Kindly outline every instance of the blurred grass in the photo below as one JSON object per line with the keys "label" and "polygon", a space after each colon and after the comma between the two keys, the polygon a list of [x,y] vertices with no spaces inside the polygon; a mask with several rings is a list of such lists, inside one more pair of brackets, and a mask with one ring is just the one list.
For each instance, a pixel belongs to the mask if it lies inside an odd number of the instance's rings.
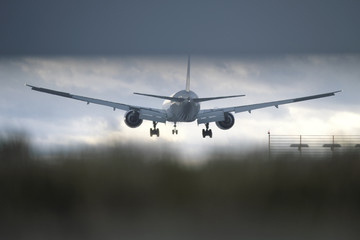
{"label": "blurred grass", "polygon": [[330,158],[314,159],[310,157],[300,159],[294,156],[284,156],[269,160],[265,151],[224,154],[214,152],[211,158],[199,165],[190,165],[183,162],[170,152],[148,149],[143,147],[118,145],[79,149],[71,152],[58,152],[50,158],[34,152],[27,137],[21,134],[11,134],[0,139],[0,239],[29,239],[119,239],[203,239],[207,238],[236,239],[240,237],[247,239],[340,239],[358,239],[360,235],[360,155],[356,152],[347,153]]}

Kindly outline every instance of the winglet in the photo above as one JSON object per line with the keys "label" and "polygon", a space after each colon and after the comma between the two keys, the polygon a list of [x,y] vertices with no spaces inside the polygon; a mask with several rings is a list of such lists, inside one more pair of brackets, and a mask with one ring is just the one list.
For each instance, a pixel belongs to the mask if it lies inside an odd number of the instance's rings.
{"label": "winglet", "polygon": [[187,72],[186,87],[186,91],[189,92],[190,90],[190,55],[188,55],[188,61]]}

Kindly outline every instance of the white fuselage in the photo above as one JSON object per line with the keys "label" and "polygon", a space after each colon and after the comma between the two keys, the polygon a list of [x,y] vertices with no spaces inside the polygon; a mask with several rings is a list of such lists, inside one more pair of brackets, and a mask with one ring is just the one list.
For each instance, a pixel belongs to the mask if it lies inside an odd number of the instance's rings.
{"label": "white fuselage", "polygon": [[172,95],[171,97],[181,98],[185,99],[184,101],[180,102],[175,101],[165,100],[163,104],[163,108],[167,111],[167,121],[174,122],[191,122],[195,120],[200,110],[200,104],[192,100],[198,98],[197,93],[196,95],[193,91],[189,91],[183,90]]}

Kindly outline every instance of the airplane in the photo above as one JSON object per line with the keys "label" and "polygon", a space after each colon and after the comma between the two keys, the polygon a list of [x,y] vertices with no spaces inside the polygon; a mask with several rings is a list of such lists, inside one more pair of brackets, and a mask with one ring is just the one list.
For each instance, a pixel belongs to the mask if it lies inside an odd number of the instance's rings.
{"label": "airplane", "polygon": [[160,132],[157,126],[158,122],[162,123],[171,122],[175,124],[171,134],[178,134],[177,123],[182,122],[192,122],[196,120],[198,125],[205,124],[205,129],[201,130],[203,138],[208,137],[212,138],[212,131],[209,127],[209,123],[215,122],[216,126],[223,130],[227,130],[233,127],[235,120],[233,113],[247,112],[251,113],[252,110],[269,107],[273,106],[277,108],[281,105],[332,96],[341,91],[341,90],[326,93],[290,99],[245,105],[221,108],[201,109],[199,104],[202,102],[220,99],[242,97],[246,95],[238,95],[211,97],[199,98],[197,94],[190,90],[190,55],[188,57],[186,83],[185,90],[178,91],[170,96],[165,96],[142,93],[134,92],[134,94],[149,97],[164,99],[163,105],[162,109],[137,106],[114,102],[82,96],[75,95],[68,93],[26,84],[25,85],[36,91],[73,99],[86,102],[88,104],[92,103],[110,107],[114,110],[119,109],[126,111],[124,118],[126,125],[131,128],[137,128],[146,120],[153,122],[153,128],[150,128],[150,138],[154,135],[160,137]]}

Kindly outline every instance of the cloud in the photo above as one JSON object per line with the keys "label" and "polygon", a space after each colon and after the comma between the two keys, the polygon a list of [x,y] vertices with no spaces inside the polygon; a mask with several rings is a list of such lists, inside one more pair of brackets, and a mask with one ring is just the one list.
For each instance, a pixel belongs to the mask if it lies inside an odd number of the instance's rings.
{"label": "cloud", "polygon": [[163,95],[168,95],[185,87],[186,71],[186,55],[182,56],[153,56],[79,57],[34,57],[2,58],[0,62],[0,79],[2,86],[0,93],[0,109],[2,113],[0,124],[2,128],[11,126],[26,129],[40,145],[50,145],[97,144],[114,141],[140,143],[155,147],[171,146],[184,154],[203,154],[214,148],[237,149],[264,143],[268,129],[277,134],[355,134],[360,131],[356,124],[359,120],[358,95],[360,71],[360,55],[285,55],[241,57],[211,56],[192,56],[191,75],[191,88],[201,97],[242,93],[248,95],[242,98],[205,102],[203,108],[234,106],[297,97],[341,89],[344,91],[333,97],[272,108],[256,110],[251,114],[245,113],[235,114],[236,122],[232,130],[224,131],[211,124],[214,134],[214,139],[202,139],[201,132],[202,127],[195,123],[178,123],[179,135],[175,136],[171,135],[172,123],[159,124],[161,138],[149,138],[149,129],[153,123],[146,121],[139,128],[133,129],[128,128],[123,121],[124,112],[101,106],[90,104],[32,91],[22,84],[26,82],[40,86],[81,95],[137,105],[161,108],[162,100],[131,95],[133,91],[145,92]]}

